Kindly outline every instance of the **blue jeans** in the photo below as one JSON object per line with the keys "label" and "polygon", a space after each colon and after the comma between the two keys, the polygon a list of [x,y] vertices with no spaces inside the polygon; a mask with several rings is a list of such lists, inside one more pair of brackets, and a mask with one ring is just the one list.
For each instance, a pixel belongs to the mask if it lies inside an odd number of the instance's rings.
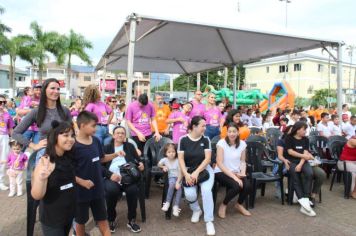
{"label": "blue jeans", "polygon": [[214,137],[218,135],[220,135],[220,131],[219,126],[215,126],[207,125],[206,128],[205,133],[204,135],[208,137],[209,137],[210,140]]}
{"label": "blue jeans", "polygon": [[[174,192],[177,179],[177,177],[169,177],[168,181],[169,183],[169,185],[166,198],[166,202],[168,202],[170,203],[173,197]],[[182,195],[182,187],[176,191],[175,199],[173,205],[174,206],[178,206],[179,208],[180,204]]]}
{"label": "blue jeans", "polygon": [[100,140],[101,144],[105,145],[109,144],[109,143],[111,140],[111,135],[110,135],[108,130],[108,126],[98,125],[96,127],[96,132],[94,136],[98,138]]}
{"label": "blue jeans", "polygon": [[[202,197],[202,201],[204,214],[204,221],[206,222],[210,222],[214,220],[214,204],[213,200],[212,189],[214,182],[214,176],[215,178],[214,172],[211,166],[209,164],[206,168],[206,169],[209,173],[209,179],[201,183],[200,184],[201,193]],[[195,211],[199,211],[201,210],[197,197],[197,186],[194,186],[190,187],[184,187],[184,191],[185,195],[187,201],[192,202],[190,205],[191,210],[195,212]]]}
{"label": "blue jeans", "polygon": [[[38,131],[28,130],[23,133],[23,137],[32,142],[33,143],[37,144],[40,140],[39,141],[40,135]],[[23,146],[23,151],[25,151],[27,147],[26,145],[24,148]]]}

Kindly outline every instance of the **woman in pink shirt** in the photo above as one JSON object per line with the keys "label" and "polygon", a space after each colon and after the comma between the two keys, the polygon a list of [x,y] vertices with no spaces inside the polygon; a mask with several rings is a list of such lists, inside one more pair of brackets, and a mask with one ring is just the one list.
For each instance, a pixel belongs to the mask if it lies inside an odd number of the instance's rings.
{"label": "woman in pink shirt", "polygon": [[173,142],[176,144],[178,144],[180,138],[188,133],[188,126],[190,122],[190,119],[189,114],[193,107],[192,103],[188,102],[183,105],[183,107],[182,111],[177,110],[170,114],[169,118],[166,120],[167,124],[173,124],[173,130],[172,134]]}
{"label": "woman in pink shirt", "polygon": [[215,98],[215,94],[211,93],[208,96],[208,104],[206,105],[206,109],[204,113],[204,117],[206,121],[206,127],[205,136],[207,136],[211,139],[216,136],[221,134],[220,133],[221,127],[223,126],[224,120],[220,109],[216,105]]}
{"label": "woman in pink shirt", "polygon": [[96,127],[96,131],[95,135],[100,141],[104,145],[109,143],[111,139],[108,128],[108,124],[110,123],[113,116],[112,111],[112,109],[106,104],[100,100],[101,96],[98,87],[95,85],[89,85],[89,86],[85,88],[84,92],[83,99],[84,110],[94,113],[97,117],[98,118],[98,122]]}

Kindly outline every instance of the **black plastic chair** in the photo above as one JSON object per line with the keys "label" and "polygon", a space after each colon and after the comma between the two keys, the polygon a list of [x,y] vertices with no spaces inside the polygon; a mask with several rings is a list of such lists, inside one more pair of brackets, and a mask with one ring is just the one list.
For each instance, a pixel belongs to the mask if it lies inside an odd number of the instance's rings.
{"label": "black plastic chair", "polygon": [[266,130],[267,145],[267,149],[270,155],[270,156],[275,157],[277,156],[277,144],[279,139],[282,135],[282,132],[277,128],[270,128]]}
{"label": "black plastic chair", "polygon": [[309,136],[319,136],[320,135],[319,131],[315,130],[311,130],[313,131],[310,131]]}
{"label": "black plastic chair", "polygon": [[220,135],[216,135],[218,136],[213,137],[211,140],[212,155],[211,160],[211,164],[213,164],[211,165],[216,164],[216,156],[217,148],[216,146],[218,142],[221,138]]}
{"label": "black plastic chair", "polygon": [[[263,165],[263,161],[266,160],[265,155],[265,151],[266,153],[265,147],[262,143],[258,142],[248,142],[247,144],[246,153],[248,166],[247,171],[248,169],[248,175],[251,181],[252,191],[250,199],[250,207],[253,208],[254,206],[257,190],[258,186],[261,185],[261,195],[264,196],[265,190],[265,184],[269,182],[279,182],[281,187],[281,196],[285,196],[284,195],[283,179],[282,170],[282,163],[278,161],[268,158],[268,161],[275,164],[278,164],[279,166],[278,174],[269,173],[265,173],[265,168]],[[284,198],[282,197],[281,202],[284,206]]]}
{"label": "black plastic chair", "polygon": [[253,127],[249,127],[250,131],[250,134],[253,135],[257,135],[261,133],[262,131],[262,129],[257,127],[251,126]]}
{"label": "black plastic chair", "polygon": [[[337,164],[332,170],[332,177],[331,181],[330,190],[331,192],[332,190],[336,175],[339,173],[342,174],[344,183],[344,198],[348,199],[349,198],[352,180],[352,176],[351,172],[348,172],[346,166],[346,162],[343,162],[344,168],[345,169],[341,170],[337,167]],[[331,156],[334,160],[339,161],[342,151],[346,143],[347,142],[341,141],[335,141],[330,144],[330,152]]]}
{"label": "black plastic chair", "polygon": [[258,135],[250,135],[246,140],[246,142],[259,142],[265,145],[267,145],[267,141],[266,137]]}
{"label": "black plastic chair", "polygon": [[149,198],[150,188],[151,184],[152,176],[161,175],[162,175],[162,171],[160,169],[157,165],[159,160],[158,156],[161,149],[164,146],[168,143],[172,143],[174,142],[170,139],[165,137],[163,137],[157,142],[156,143],[155,138],[150,138],[145,144],[144,148],[144,152],[145,174],[145,194],[147,199]]}
{"label": "black plastic chair", "polygon": [[345,142],[346,144],[347,140],[344,136],[335,135],[337,136],[330,136],[328,139],[328,141],[327,145],[330,150],[330,148],[331,144],[336,141]]}

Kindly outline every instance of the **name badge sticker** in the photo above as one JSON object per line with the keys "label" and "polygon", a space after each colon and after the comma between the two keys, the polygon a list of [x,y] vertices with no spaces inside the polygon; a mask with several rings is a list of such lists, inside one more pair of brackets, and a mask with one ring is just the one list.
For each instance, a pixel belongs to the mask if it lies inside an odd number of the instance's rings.
{"label": "name badge sticker", "polygon": [[200,146],[203,147],[204,147],[204,143],[200,143]]}
{"label": "name badge sticker", "polygon": [[61,192],[62,191],[73,187],[73,183],[69,183],[69,184],[64,185],[60,187]]}
{"label": "name badge sticker", "polygon": [[96,162],[99,161],[100,158],[98,157],[96,157],[92,159],[92,162]]}

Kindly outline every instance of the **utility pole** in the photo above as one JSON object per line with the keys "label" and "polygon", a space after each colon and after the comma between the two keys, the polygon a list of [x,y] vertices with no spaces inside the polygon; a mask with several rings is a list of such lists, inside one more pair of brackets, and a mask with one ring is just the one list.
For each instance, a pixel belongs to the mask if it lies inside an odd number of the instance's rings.
{"label": "utility pole", "polygon": [[348,95],[348,102],[350,103],[352,102],[352,98],[353,94],[351,91],[352,91],[351,82],[352,66],[353,56],[353,52],[355,48],[355,46],[354,45],[350,45],[345,49],[348,50],[348,54],[350,58],[349,71],[349,78]]}
{"label": "utility pole", "polygon": [[227,87],[228,73],[228,69],[226,66],[224,69],[224,82],[223,87],[226,88]]}
{"label": "utility pole", "polygon": [[200,90],[200,87],[201,75],[200,73],[197,73],[197,90],[201,91]]}
{"label": "utility pole", "polygon": [[[280,0],[278,1],[285,2],[285,27],[287,30],[288,24],[288,3],[291,3],[291,0]],[[285,80],[287,75],[288,66],[290,58],[290,57],[289,53],[287,57],[287,62],[285,66],[284,77],[283,79]]]}

